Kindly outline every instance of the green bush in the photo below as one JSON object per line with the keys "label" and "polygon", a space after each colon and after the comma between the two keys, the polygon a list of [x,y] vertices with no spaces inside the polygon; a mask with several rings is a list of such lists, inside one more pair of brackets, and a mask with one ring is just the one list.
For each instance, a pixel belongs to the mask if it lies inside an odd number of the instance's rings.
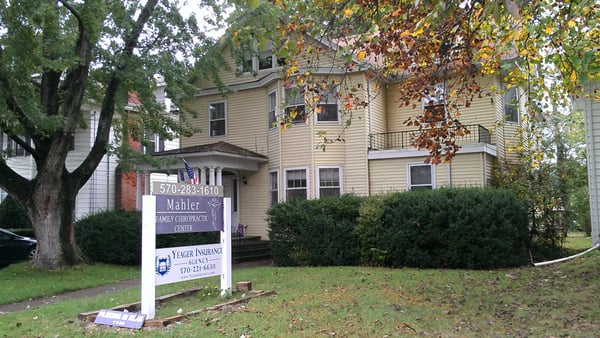
{"label": "green bush", "polygon": [[279,265],[368,265],[375,266],[435,268],[463,268],[480,269],[519,266],[529,263],[528,246],[528,221],[525,205],[508,190],[474,189],[444,189],[398,193],[364,198],[353,196],[315,200],[295,200],[274,206],[268,213],[272,251],[275,263]]}
{"label": "green bush", "polygon": [[[75,235],[77,243],[87,258],[94,262],[121,265],[139,265],[141,261],[141,252],[142,222],[141,211],[132,211],[117,210],[94,214],[75,223]],[[219,242],[219,232],[209,232],[207,233],[178,234],[158,235],[156,242],[157,248],[185,246]]]}
{"label": "green bush", "polygon": [[362,198],[351,195],[345,195],[339,198],[326,198],[318,200],[294,200],[274,206],[268,211],[269,230],[272,252],[275,263],[281,265],[299,265],[318,266],[351,265],[357,264],[359,256],[358,248],[358,238],[355,232],[355,223]]}
{"label": "green bush", "polygon": [[375,241],[379,250],[386,253],[385,265],[396,267],[403,266],[426,268],[473,268],[477,269],[516,266],[528,264],[528,230],[526,208],[511,192],[504,190],[474,189],[444,189],[392,194],[384,198],[383,222],[382,231]]}
{"label": "green bush", "polygon": [[27,215],[25,208],[18,202],[10,196],[7,196],[0,204],[0,227],[7,228],[31,228],[31,224],[30,220]]}

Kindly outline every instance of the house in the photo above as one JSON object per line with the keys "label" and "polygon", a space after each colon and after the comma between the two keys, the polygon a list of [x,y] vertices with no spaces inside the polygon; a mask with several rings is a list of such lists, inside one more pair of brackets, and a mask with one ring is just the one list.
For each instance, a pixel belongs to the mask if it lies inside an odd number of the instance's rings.
{"label": "house", "polygon": [[590,199],[591,233],[592,241],[595,246],[600,245],[600,83],[597,81],[592,81],[584,84],[584,94],[575,100],[578,107],[584,109],[587,158],[589,194]]}
{"label": "house", "polygon": [[[78,193],[74,213],[75,220],[98,212],[115,209],[125,209],[132,210],[136,208],[136,194],[138,182],[135,173],[122,171],[117,157],[112,154],[106,153],[91,177]],[[81,121],[86,127],[79,127],[66,160],[67,170],[74,170],[86,157],[94,143],[99,117],[100,107],[92,103],[87,103],[81,109]],[[34,158],[4,133],[0,133],[0,148],[6,159],[8,166],[24,177],[31,178],[36,176]],[[179,147],[179,140],[160,140],[157,135],[148,135],[148,145],[144,146],[139,142],[129,141],[129,146],[141,152],[152,153],[171,149]],[[167,175],[163,173],[153,173],[151,180],[177,182],[176,175]],[[133,114],[136,106],[139,102],[134,95],[130,95],[125,108]],[[156,99],[160,102],[169,102],[164,93],[164,86],[160,86],[155,92]],[[0,189],[0,200],[4,199],[7,193]],[[111,131],[111,143],[116,143],[115,138]]]}
{"label": "house", "polygon": [[[417,108],[397,106],[397,80],[389,79],[377,83],[364,69],[345,74],[348,80],[364,89],[363,93],[367,106],[353,110],[352,125],[345,130],[341,106],[335,95],[329,95],[319,103],[321,113],[306,115],[309,108],[304,96],[289,88],[280,75],[280,62],[270,50],[247,54],[244,60],[237,60],[227,52],[222,53],[234,71],[222,71],[221,78],[233,92],[223,96],[211,82],[197,80],[196,84],[203,90],[186,105],[199,114],[190,123],[203,132],[181,139],[181,148],[155,154],[159,158],[184,158],[200,178],[200,184],[223,185],[225,197],[232,197],[232,224],[245,224],[247,235],[269,238],[266,211],[276,203],[296,198],[312,199],[343,194],[371,195],[394,191],[445,187],[488,186],[495,160],[516,158],[515,149],[521,109],[516,88],[505,95],[491,92],[462,111],[461,121],[468,126],[471,133],[457,140],[462,147],[451,163],[433,165],[425,163],[428,152],[412,147],[411,140],[416,128],[406,126],[403,122],[424,108],[418,100]],[[328,144],[324,152],[319,146],[322,141],[319,131],[326,131],[330,136],[343,132],[344,141]],[[502,85],[500,78],[490,76],[481,79],[482,88],[489,88],[493,84],[500,89]],[[318,69],[313,75],[343,76],[332,67]],[[278,126],[284,114],[289,114],[293,127],[285,130]],[[170,170],[183,170],[183,162],[179,161]],[[157,170],[145,166],[146,174]]]}

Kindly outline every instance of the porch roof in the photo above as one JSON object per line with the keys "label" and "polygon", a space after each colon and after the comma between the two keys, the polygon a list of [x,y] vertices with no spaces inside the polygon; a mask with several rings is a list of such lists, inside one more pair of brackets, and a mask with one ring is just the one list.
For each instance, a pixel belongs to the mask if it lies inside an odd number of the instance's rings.
{"label": "porch roof", "polygon": [[[151,155],[158,160],[169,160],[168,170],[185,169],[183,162],[175,159],[184,159],[192,167],[218,167],[223,169],[253,171],[258,171],[260,163],[268,162],[268,157],[259,153],[229,143],[221,141],[215,143],[199,145],[158,152]],[[157,171],[155,167],[149,168],[145,168],[142,164],[138,169]]]}

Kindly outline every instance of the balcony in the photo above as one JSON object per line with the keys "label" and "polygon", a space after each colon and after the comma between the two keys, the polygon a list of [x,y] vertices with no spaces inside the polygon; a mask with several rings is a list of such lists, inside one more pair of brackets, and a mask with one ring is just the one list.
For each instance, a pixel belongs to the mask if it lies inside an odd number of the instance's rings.
{"label": "balcony", "polygon": [[[411,130],[409,131],[405,131],[370,134],[369,150],[407,149],[411,149],[415,148],[413,142],[417,135],[421,132],[417,130]],[[491,144],[491,136],[488,129],[480,125],[466,125],[465,128],[471,132],[463,136],[456,136],[456,144],[460,145]]]}

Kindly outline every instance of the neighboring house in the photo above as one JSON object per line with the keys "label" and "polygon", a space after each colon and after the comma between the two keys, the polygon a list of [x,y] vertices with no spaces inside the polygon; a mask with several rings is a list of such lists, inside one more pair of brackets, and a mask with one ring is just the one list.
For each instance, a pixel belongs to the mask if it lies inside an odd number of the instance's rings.
{"label": "neighboring house", "polygon": [[[223,185],[225,196],[232,198],[232,225],[245,224],[247,234],[268,238],[267,209],[276,203],[294,198],[311,199],[344,194],[371,195],[394,191],[445,187],[488,186],[496,159],[516,159],[516,152],[510,152],[510,148],[516,148],[516,130],[520,122],[517,90],[511,90],[508,95],[491,94],[476,101],[462,112],[461,120],[472,132],[458,141],[462,148],[450,164],[431,165],[424,163],[428,153],[411,147],[411,138],[415,129],[407,127],[403,122],[421,109],[421,102],[416,102],[418,109],[399,108],[395,101],[399,95],[392,79],[377,86],[365,71],[356,71],[346,75],[351,82],[365,89],[364,97],[369,104],[363,109],[354,110],[352,124],[344,133],[344,142],[329,144],[325,151],[318,148],[321,138],[317,131],[327,131],[330,136],[344,131],[344,121],[340,114],[341,103],[330,97],[320,103],[322,113],[306,116],[307,107],[303,96],[286,89],[284,82],[279,76],[280,66],[272,51],[266,50],[248,56],[241,62],[236,62],[226,50],[223,55],[237,72],[221,72],[221,78],[233,91],[224,97],[212,83],[201,81],[195,83],[203,90],[187,105],[199,114],[190,123],[203,132],[181,139],[181,148],[157,154],[154,156],[184,158],[200,177],[200,184]],[[296,111],[293,116],[293,127],[282,131],[278,126],[279,118],[292,110]],[[482,88],[501,87],[500,77],[487,77],[482,80]],[[182,160],[170,169],[183,170]],[[332,76],[331,69],[325,68],[321,74]]]}
{"label": "neighboring house", "polygon": [[577,105],[584,110],[587,157],[588,179],[590,203],[591,227],[592,229],[591,234],[593,245],[600,245],[600,82],[595,81],[586,84],[584,87],[585,94],[580,96],[576,101]]}
{"label": "neighboring house", "polygon": [[[77,196],[74,218],[77,220],[88,215],[103,211],[115,209],[136,209],[136,200],[137,182],[135,173],[121,173],[117,156],[107,153],[102,160],[88,181],[80,190]],[[66,164],[68,170],[74,170],[85,158],[93,145],[95,139],[99,117],[100,106],[86,104],[82,109],[82,121],[86,123],[87,128],[79,128],[76,132],[73,145],[67,157]],[[19,174],[30,179],[36,175],[35,163],[31,155],[4,134],[0,132],[0,148],[3,152],[8,165]],[[150,141],[148,147],[144,147],[138,142],[129,142],[132,148],[149,153],[153,153],[179,147],[179,140],[165,141],[154,135],[149,135]],[[177,182],[176,174],[170,176],[161,173],[152,174],[151,180]],[[126,109],[135,112],[135,106],[139,103],[135,97],[130,95]],[[160,102],[165,102],[164,87],[160,87],[155,93],[156,99]],[[6,193],[0,189],[1,199],[5,199]],[[111,144],[116,141],[111,131]]]}

